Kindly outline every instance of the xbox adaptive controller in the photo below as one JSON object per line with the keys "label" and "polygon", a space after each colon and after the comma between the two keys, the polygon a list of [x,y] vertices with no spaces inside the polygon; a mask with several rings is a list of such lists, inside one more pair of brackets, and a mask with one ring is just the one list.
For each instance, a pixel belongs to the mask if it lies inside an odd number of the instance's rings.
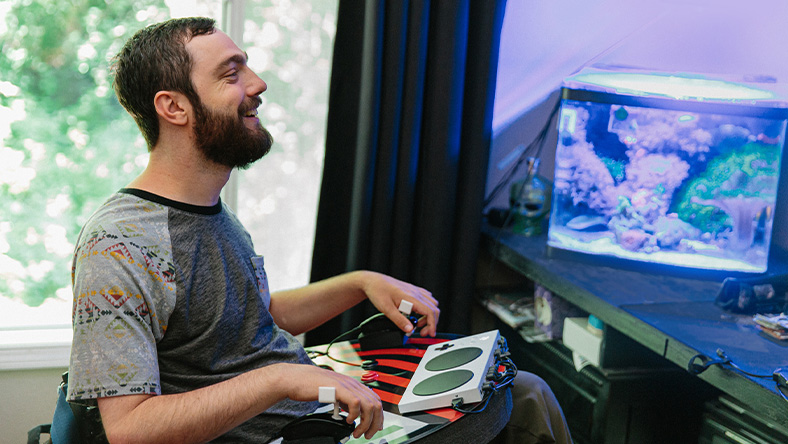
{"label": "xbox adaptive controller", "polygon": [[[403,346],[409,337],[393,322],[381,313],[365,321],[359,326],[360,330],[358,338],[359,345],[362,351],[390,348],[398,348]],[[414,331],[418,322],[418,318],[411,315],[413,304],[405,300],[401,300],[398,310],[407,317],[413,325]]]}
{"label": "xbox adaptive controller", "polygon": [[339,409],[336,399],[336,389],[332,387],[319,387],[319,403],[334,403],[334,412],[315,413],[309,414],[291,421],[282,429],[281,434],[283,439],[282,444],[338,444],[346,442],[355,428],[355,424],[346,422],[346,418],[339,414]]}

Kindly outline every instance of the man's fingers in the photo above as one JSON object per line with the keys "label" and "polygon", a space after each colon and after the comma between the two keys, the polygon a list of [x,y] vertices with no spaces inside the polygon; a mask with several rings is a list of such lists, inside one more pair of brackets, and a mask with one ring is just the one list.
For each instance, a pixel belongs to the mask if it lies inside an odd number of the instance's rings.
{"label": "man's fingers", "polygon": [[418,313],[422,315],[419,321],[418,326],[422,328],[422,335],[435,336],[437,333],[437,325],[440,313],[440,310],[437,305],[437,300],[433,305],[429,300],[426,302],[420,302],[416,305]]}
{"label": "man's fingers", "polygon": [[364,435],[369,439],[382,428],[382,404],[377,394],[372,390],[352,378],[343,388],[340,401],[348,415],[347,419],[349,423],[358,419],[358,423],[353,433],[354,438],[358,438]]}
{"label": "man's fingers", "polygon": [[372,421],[374,414],[370,412],[360,415],[359,423],[353,433],[354,438],[358,438],[369,431]]}
{"label": "man's fingers", "polygon": [[363,435],[369,440],[382,426],[382,405],[376,394],[364,386],[363,391],[369,393],[359,393],[358,396],[359,401],[358,406],[359,417],[359,422],[353,433],[354,438],[358,438]]}

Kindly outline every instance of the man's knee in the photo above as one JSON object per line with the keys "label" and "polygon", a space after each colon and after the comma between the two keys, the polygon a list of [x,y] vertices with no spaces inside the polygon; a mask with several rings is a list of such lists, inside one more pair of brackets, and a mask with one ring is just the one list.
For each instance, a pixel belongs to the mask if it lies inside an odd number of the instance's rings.
{"label": "man's knee", "polygon": [[506,437],[504,443],[572,443],[562,410],[552,390],[542,378],[532,373],[519,371],[516,376],[511,389],[513,405],[510,422],[502,436]]}
{"label": "man's knee", "polygon": [[528,399],[541,400],[541,402],[554,402],[554,396],[552,390],[542,378],[535,374],[523,371],[519,371],[516,376],[512,388],[512,396],[516,408],[519,399],[521,401]]}

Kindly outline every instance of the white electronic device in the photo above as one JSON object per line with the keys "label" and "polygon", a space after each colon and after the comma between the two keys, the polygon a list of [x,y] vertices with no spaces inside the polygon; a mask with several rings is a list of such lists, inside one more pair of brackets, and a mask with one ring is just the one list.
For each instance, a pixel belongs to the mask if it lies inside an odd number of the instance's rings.
{"label": "white electronic device", "polygon": [[333,404],[333,408],[332,419],[339,420],[343,419],[339,412],[339,406],[336,400],[336,387],[319,387],[319,395],[318,402],[328,404]]}
{"label": "white electronic device", "polygon": [[496,352],[500,346],[500,335],[498,329],[429,346],[425,352],[398,405],[400,414],[452,406],[454,402],[461,401],[464,405],[479,402],[483,399],[483,386],[487,380],[487,372],[496,361]]}

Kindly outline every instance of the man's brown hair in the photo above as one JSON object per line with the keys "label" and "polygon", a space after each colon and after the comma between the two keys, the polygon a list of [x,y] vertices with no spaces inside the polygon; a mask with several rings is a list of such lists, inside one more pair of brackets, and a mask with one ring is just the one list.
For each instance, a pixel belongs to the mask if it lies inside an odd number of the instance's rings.
{"label": "man's brown hair", "polygon": [[159,135],[159,125],[154,103],[155,95],[160,91],[175,91],[183,94],[194,104],[201,103],[191,80],[193,61],[185,45],[189,41],[195,36],[212,34],[216,30],[214,19],[201,17],[173,19],[146,27],[129,39],[113,61],[114,87],[116,95],[120,103],[135,120],[147,143],[149,151],[157,143]]}

